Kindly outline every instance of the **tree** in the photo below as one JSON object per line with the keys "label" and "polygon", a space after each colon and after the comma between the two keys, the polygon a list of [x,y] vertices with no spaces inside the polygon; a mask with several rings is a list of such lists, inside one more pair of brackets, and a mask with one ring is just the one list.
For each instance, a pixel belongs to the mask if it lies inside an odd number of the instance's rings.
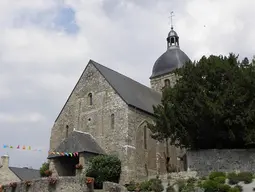
{"label": "tree", "polygon": [[47,162],[43,163],[40,169],[40,173],[41,177],[47,177],[48,176],[47,171],[49,171],[49,163],[45,163]]}
{"label": "tree", "polygon": [[103,182],[108,181],[118,183],[120,178],[121,170],[121,162],[118,158],[118,157],[110,155],[101,155],[93,157],[90,161],[89,166],[86,173],[86,176],[91,177],[93,177],[95,180],[95,188],[102,188],[103,184]]}
{"label": "tree", "polygon": [[[162,97],[162,101],[161,105],[157,106],[158,107],[153,106],[154,112],[154,116],[155,116],[153,124],[148,123],[148,128],[150,129],[152,133],[151,137],[156,140],[160,141],[160,142],[165,144],[165,150],[164,154],[166,171],[168,173],[172,172],[174,167],[173,168],[170,164],[169,145],[173,140],[169,140],[169,135],[173,135],[171,136],[174,137],[172,130],[175,126],[175,120],[172,108],[173,108],[172,103],[168,102],[167,97],[168,95],[163,92]],[[173,89],[169,89],[170,92]]]}
{"label": "tree", "polygon": [[182,68],[176,70],[174,74],[180,77],[174,87],[166,88],[163,93],[162,101],[160,105],[154,107],[155,124],[149,126],[152,132],[152,137],[160,141],[163,139],[170,139],[172,145],[193,149],[228,148],[241,148],[254,146],[255,136],[255,71],[255,66],[248,64],[246,58],[244,62],[239,62],[237,56],[231,53],[228,57],[218,56],[202,57],[198,62],[188,63]]}
{"label": "tree", "polygon": [[255,65],[255,56],[254,54],[252,61],[252,63],[250,64]]}

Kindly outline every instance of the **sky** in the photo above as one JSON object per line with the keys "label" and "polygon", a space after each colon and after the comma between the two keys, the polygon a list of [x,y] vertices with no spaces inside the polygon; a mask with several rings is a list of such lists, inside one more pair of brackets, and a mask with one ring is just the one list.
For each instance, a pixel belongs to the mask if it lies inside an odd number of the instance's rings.
{"label": "sky", "polygon": [[[88,62],[91,59],[132,78],[145,85],[149,86],[149,77],[154,63],[159,56],[166,51],[166,38],[170,28],[170,12],[174,10],[173,25],[180,38],[180,47],[193,61],[199,59],[204,55],[227,55],[231,52],[238,54],[241,59],[247,56],[250,60],[255,53],[255,23],[254,16],[255,0],[249,0],[103,0],[0,0],[0,156],[7,154],[10,156],[10,166],[39,168],[43,162],[47,160],[50,132],[56,118]],[[35,151],[11,149],[3,149],[4,144],[11,145],[15,147],[25,145],[42,151]]]}

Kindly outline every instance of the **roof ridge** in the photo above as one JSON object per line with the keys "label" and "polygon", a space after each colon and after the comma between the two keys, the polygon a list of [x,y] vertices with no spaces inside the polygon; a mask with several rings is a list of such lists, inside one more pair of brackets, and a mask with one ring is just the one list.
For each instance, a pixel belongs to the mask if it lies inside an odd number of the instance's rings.
{"label": "roof ridge", "polygon": [[39,169],[37,169],[26,167],[17,167],[9,166],[9,168],[16,168],[20,169],[33,170],[39,171]]}
{"label": "roof ridge", "polygon": [[91,60],[89,61],[96,65],[99,65],[118,74],[125,77],[134,82],[141,85],[146,88],[150,89],[150,90],[158,93],[158,92],[143,84],[125,75],[120,73],[121,72],[116,71],[112,69],[97,62],[93,60]]}

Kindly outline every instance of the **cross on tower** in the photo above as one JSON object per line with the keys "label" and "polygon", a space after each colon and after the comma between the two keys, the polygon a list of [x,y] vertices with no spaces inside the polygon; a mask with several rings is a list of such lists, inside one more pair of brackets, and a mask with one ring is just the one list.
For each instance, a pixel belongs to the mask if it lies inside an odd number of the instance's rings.
{"label": "cross on tower", "polygon": [[172,11],[171,10],[170,17],[169,16],[171,24],[171,29],[173,29],[173,22],[174,12]]}

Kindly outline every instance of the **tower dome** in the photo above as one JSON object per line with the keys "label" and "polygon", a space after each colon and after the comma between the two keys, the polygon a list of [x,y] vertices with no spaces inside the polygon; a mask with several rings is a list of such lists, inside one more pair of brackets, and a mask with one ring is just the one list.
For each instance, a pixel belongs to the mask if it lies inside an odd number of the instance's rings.
{"label": "tower dome", "polygon": [[153,67],[152,74],[150,78],[151,79],[169,73],[177,68],[182,67],[186,62],[190,61],[189,57],[180,49],[179,44],[179,37],[175,30],[174,32],[174,30],[172,26],[171,29],[169,33],[168,32],[167,43],[167,51],[160,56],[156,61]]}

